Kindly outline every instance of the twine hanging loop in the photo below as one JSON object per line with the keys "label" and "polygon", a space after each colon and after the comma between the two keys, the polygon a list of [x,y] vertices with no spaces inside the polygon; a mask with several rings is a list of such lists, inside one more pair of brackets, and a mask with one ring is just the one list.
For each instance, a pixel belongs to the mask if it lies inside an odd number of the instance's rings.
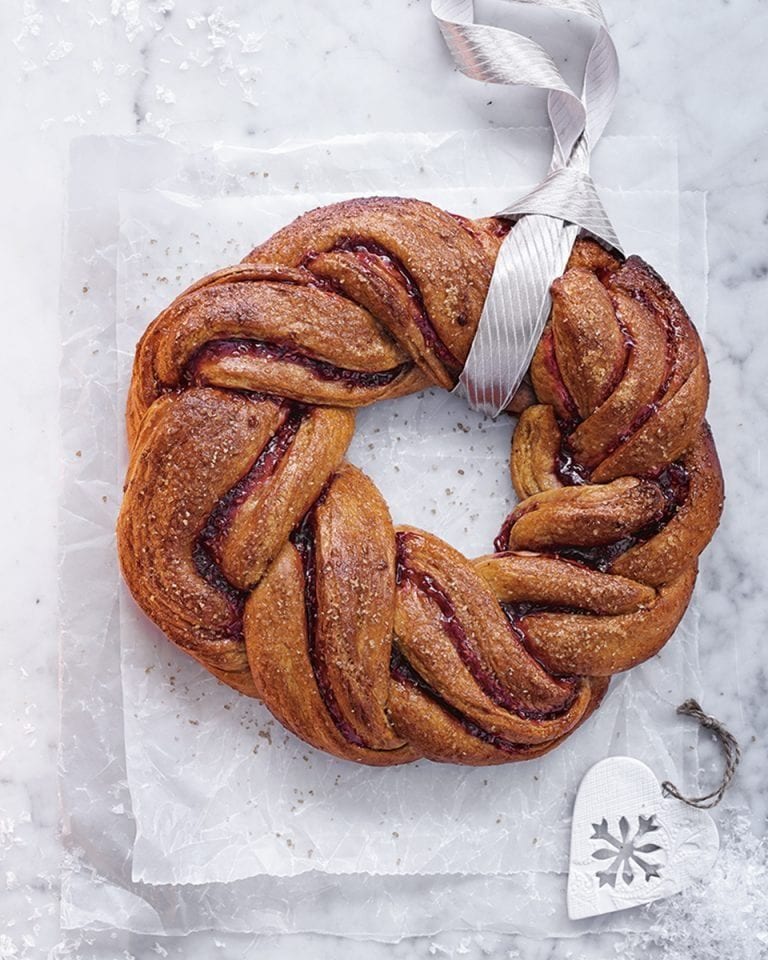
{"label": "twine hanging loop", "polygon": [[726,790],[732,781],[741,758],[741,750],[736,739],[718,719],[705,713],[696,700],[690,698],[680,705],[676,712],[680,715],[687,715],[698,721],[702,728],[710,730],[720,742],[725,758],[725,767],[719,787],[707,794],[699,797],[686,797],[671,781],[664,781],[661,786],[665,796],[672,796],[690,806],[705,809],[713,807],[720,803]]}

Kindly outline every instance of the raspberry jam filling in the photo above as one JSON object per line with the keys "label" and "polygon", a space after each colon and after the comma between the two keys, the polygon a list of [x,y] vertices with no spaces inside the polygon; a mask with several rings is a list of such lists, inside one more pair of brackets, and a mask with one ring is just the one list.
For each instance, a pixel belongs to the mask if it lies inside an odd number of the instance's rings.
{"label": "raspberry jam filling", "polygon": [[672,463],[662,471],[648,478],[654,480],[659,486],[664,498],[664,507],[659,517],[631,534],[611,544],[592,547],[558,547],[552,551],[563,558],[575,561],[602,572],[607,572],[616,558],[631,548],[647,542],[663,530],[687,499],[690,485],[690,479],[687,471],[681,463]]}
{"label": "raspberry jam filling", "polygon": [[563,430],[564,438],[561,443],[555,462],[555,474],[564,486],[576,486],[590,483],[591,471],[578,461],[565,436],[565,430]]}
{"label": "raspberry jam filling", "polygon": [[429,316],[419,286],[404,264],[393,253],[374,241],[363,237],[347,237],[338,241],[333,248],[354,254],[360,263],[366,266],[376,263],[386,269],[394,279],[402,285],[415,307],[413,318],[425,344],[450,371],[457,372],[462,366],[440,337]]}
{"label": "raspberry jam filling", "polygon": [[563,379],[555,351],[554,335],[550,329],[545,332],[540,345],[544,365],[550,377],[550,386],[567,416],[567,422],[577,423],[579,419],[578,409]]}
{"label": "raspberry jam filling", "polygon": [[476,240],[482,231],[503,239],[509,232],[513,224],[511,220],[495,218],[486,222],[482,229],[471,220],[461,215],[453,213],[447,214],[460,226]]}
{"label": "raspberry jam filling", "polygon": [[499,532],[493,543],[495,554],[506,553],[509,549],[508,545],[510,532],[513,525],[521,515],[517,511],[515,507],[507,516],[503,522]]}
{"label": "raspberry jam filling", "polygon": [[273,475],[294,439],[307,413],[306,408],[298,403],[287,406],[284,419],[247,472],[214,506],[193,547],[193,561],[198,572],[205,581],[225,596],[233,611],[233,618],[228,627],[230,635],[242,637],[242,613],[248,594],[232,585],[225,576],[220,565],[220,551],[221,543],[231,523],[233,515],[261,483]]}
{"label": "raspberry jam filling", "polygon": [[363,747],[367,746],[351,725],[344,717],[337,701],[328,673],[326,661],[317,643],[318,600],[317,595],[317,566],[315,540],[316,532],[316,509],[323,501],[328,489],[327,485],[297,528],[291,533],[291,541],[299,552],[304,573],[304,597],[307,635],[308,653],[314,676],[322,701],[335,726],[348,743]]}
{"label": "raspberry jam filling", "polygon": [[393,647],[390,665],[390,675],[398,682],[416,687],[423,695],[456,721],[469,734],[479,740],[504,752],[514,755],[523,755],[533,749],[531,745],[515,743],[498,736],[480,727],[445,700],[420,676],[396,647]]}
{"label": "raspberry jam filling", "polygon": [[500,604],[511,629],[528,655],[553,677],[572,686],[575,692],[579,678],[568,674],[555,674],[550,667],[531,648],[530,639],[523,623],[524,618],[533,614],[543,613],[564,614],[583,614],[592,612],[576,607],[535,602],[507,602]]}
{"label": "raspberry jam filling", "polygon": [[514,220],[510,219],[495,218],[495,222],[492,231],[496,236],[502,238],[506,237],[514,224]]}
{"label": "raspberry jam filling", "polygon": [[330,382],[340,383],[353,387],[378,387],[390,384],[410,368],[411,363],[405,362],[389,370],[371,372],[346,369],[299,352],[287,343],[269,343],[253,339],[231,339],[212,340],[199,349],[186,364],[184,372],[184,382],[193,385],[203,385],[207,378],[199,372],[205,363],[241,356],[280,361],[295,364],[309,370],[319,379]]}
{"label": "raspberry jam filling", "polygon": [[[612,543],[590,547],[568,546],[556,546],[536,552],[548,553],[583,565],[602,572],[608,572],[614,560],[631,548],[646,542],[661,532],[675,515],[688,497],[690,482],[689,474],[682,463],[672,463],[663,470],[646,478],[657,483],[664,498],[664,507],[658,517],[633,533]],[[513,524],[521,515],[513,510],[505,520],[494,543],[495,553],[503,553],[508,551],[509,534]],[[552,608],[546,608],[546,612],[557,612]]]}
{"label": "raspberry jam filling", "polygon": [[218,564],[198,539],[193,547],[192,554],[193,562],[198,573],[207,583],[225,597],[232,611],[230,622],[224,627],[224,632],[229,639],[243,640],[243,629],[242,622],[244,606],[248,595],[234,586],[227,580]]}
{"label": "raspberry jam filling", "polygon": [[492,672],[484,665],[478,652],[468,636],[453,604],[445,589],[430,575],[407,565],[404,555],[404,544],[409,534],[401,532],[396,535],[397,542],[396,583],[400,586],[408,582],[435,604],[440,613],[440,625],[450,639],[460,658],[479,687],[494,703],[524,719],[539,721],[560,716],[567,711],[573,700],[572,696],[562,705],[552,710],[544,711],[528,707],[510,693]]}

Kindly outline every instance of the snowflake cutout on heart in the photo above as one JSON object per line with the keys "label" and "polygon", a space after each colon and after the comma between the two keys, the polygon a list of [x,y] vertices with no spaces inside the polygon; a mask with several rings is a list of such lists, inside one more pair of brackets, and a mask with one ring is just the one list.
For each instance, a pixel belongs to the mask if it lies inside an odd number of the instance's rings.
{"label": "snowflake cutout on heart", "polygon": [[660,875],[661,864],[649,862],[639,854],[650,854],[662,849],[660,845],[653,843],[639,843],[643,837],[659,829],[659,825],[655,821],[655,814],[648,817],[640,815],[638,819],[638,827],[634,834],[630,836],[630,824],[626,817],[622,816],[619,821],[620,840],[610,832],[607,819],[603,818],[600,824],[592,824],[594,832],[589,839],[605,841],[608,845],[593,852],[592,857],[599,860],[613,860],[606,869],[596,871],[600,887],[607,885],[615,888],[619,875],[627,886],[634,881],[636,867],[642,869],[646,882]]}

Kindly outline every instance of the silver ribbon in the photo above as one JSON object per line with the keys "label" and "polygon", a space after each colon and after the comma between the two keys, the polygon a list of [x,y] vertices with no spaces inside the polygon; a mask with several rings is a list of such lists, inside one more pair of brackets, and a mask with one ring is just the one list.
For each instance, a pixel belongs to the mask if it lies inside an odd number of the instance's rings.
{"label": "silver ribbon", "polygon": [[524,85],[548,90],[548,115],[555,140],[549,173],[538,187],[495,215],[516,220],[500,249],[478,328],[458,385],[472,407],[494,417],[507,407],[527,370],[550,311],[550,283],[563,273],[577,234],[583,228],[619,251],[621,247],[589,174],[589,158],[610,117],[618,88],[618,58],[598,0],[510,0],[586,16],[598,27],[586,63],[581,94],[577,95],[564,79],[550,55],[536,42],[511,30],[475,22],[473,0],[432,0],[431,8],[458,67],[467,76],[485,82]]}

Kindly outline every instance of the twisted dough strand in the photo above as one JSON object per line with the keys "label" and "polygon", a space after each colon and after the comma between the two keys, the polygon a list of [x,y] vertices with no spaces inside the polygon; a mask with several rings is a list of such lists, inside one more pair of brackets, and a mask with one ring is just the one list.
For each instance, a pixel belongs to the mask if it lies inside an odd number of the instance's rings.
{"label": "twisted dough strand", "polygon": [[565,275],[554,283],[552,316],[533,359],[530,378],[509,409],[521,413],[512,444],[511,474],[520,502],[504,523],[493,554],[470,561],[432,534],[409,527],[394,528],[378,489],[343,457],[354,430],[354,407],[436,385],[453,387],[472,343],[505,227],[499,220],[467,221],[419,201],[372,197],[314,210],[280,231],[237,266],[218,271],[187,289],[150,325],[137,348],[127,414],[131,457],[118,529],[119,560],[134,598],[169,638],[230,686],[261,699],[286,727],[321,750],[358,762],[385,766],[419,759],[490,765],[538,756],[557,745],[596,709],[612,675],[655,655],[674,630],[690,599],[699,555],[717,526],[723,498],[721,471],[704,417],[708,387],[706,361],[694,327],[665,283],[637,257],[622,262],[591,241],[577,241]]}

